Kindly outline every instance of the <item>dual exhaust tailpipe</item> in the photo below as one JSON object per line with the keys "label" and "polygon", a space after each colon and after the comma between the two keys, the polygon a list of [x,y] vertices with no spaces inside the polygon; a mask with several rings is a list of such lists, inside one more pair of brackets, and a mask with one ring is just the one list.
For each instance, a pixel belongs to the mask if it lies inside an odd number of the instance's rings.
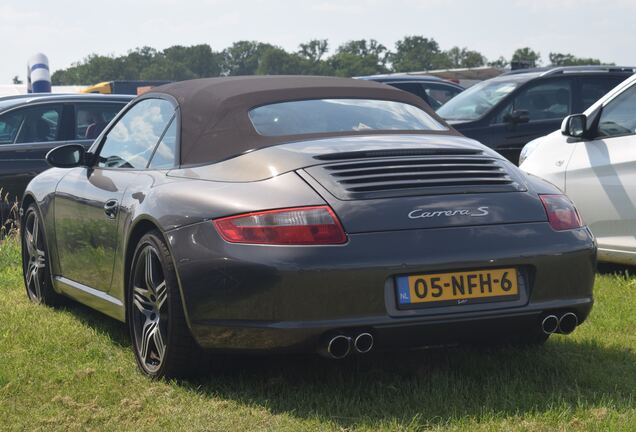
{"label": "dual exhaust tailpipe", "polygon": [[[352,336],[342,334],[338,334],[327,339],[326,343],[321,346],[321,354],[333,359],[343,359],[353,352],[360,354],[364,354],[370,352],[374,346],[374,338],[372,334],[368,332],[362,332]],[[542,331],[546,334],[560,333],[566,335],[572,333],[579,324],[577,315],[571,312],[567,312],[560,315],[556,314],[550,314],[545,316],[541,322]]]}
{"label": "dual exhaust tailpipe", "polygon": [[370,352],[374,345],[374,336],[367,332],[362,332],[352,337],[342,334],[335,335],[329,338],[321,353],[326,354],[327,357],[334,359],[343,359],[353,352],[360,354],[364,354]]}
{"label": "dual exhaust tailpipe", "polygon": [[578,324],[578,319],[576,315],[570,311],[559,316],[552,314],[545,316],[542,321],[541,324],[542,331],[546,334],[558,333],[567,335],[574,331]]}

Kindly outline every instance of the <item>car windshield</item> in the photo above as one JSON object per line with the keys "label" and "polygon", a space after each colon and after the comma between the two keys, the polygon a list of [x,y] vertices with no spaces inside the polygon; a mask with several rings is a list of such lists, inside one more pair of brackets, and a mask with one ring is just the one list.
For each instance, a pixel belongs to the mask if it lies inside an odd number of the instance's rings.
{"label": "car windshield", "polygon": [[391,101],[363,99],[317,99],[276,103],[255,108],[249,111],[249,116],[257,132],[264,136],[276,136],[356,131],[375,130],[398,130],[417,131],[446,130],[445,126],[441,124],[421,109],[406,103]]}
{"label": "car windshield", "polygon": [[521,80],[499,80],[494,80],[486,81],[476,84],[458,95],[439,108],[437,114],[446,120],[453,121],[468,121],[475,120],[481,117],[489,111],[502,99],[523,83]]}

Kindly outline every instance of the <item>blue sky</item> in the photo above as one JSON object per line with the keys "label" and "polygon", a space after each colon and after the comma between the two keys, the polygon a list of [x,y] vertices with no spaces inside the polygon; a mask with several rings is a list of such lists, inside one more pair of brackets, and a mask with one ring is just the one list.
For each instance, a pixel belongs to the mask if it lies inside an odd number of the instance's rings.
{"label": "blue sky", "polygon": [[24,79],[28,57],[36,52],[44,52],[49,58],[52,70],[66,67],[91,53],[108,54],[121,54],[135,47],[147,45],[160,49],[176,44],[188,45],[207,42],[217,51],[238,40],[244,39],[268,42],[292,51],[302,42],[315,38],[328,38],[333,51],[340,43],[353,39],[373,38],[391,48],[404,35],[420,35],[435,38],[443,49],[458,46],[478,50],[489,58],[510,57],[516,47],[529,46],[541,52],[545,65],[550,51],[571,53],[626,65],[636,65],[636,51],[633,46],[636,35],[636,0],[312,0],[203,0],[197,1],[179,0],[112,0],[99,7],[97,2],[58,0],[3,0],[0,4],[0,38],[3,48],[3,57],[0,63],[0,84],[9,82],[15,74]]}

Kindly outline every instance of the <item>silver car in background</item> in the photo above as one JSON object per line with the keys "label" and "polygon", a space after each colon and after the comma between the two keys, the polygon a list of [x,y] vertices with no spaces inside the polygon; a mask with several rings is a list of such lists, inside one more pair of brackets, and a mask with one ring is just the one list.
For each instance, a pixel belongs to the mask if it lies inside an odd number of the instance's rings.
{"label": "silver car in background", "polygon": [[535,140],[526,145],[521,155],[521,169],[549,181],[557,186],[573,200],[586,224],[590,227],[598,242],[598,256],[600,261],[636,265],[636,75],[622,83],[603,97],[582,114],[572,115],[564,119],[561,130]]}

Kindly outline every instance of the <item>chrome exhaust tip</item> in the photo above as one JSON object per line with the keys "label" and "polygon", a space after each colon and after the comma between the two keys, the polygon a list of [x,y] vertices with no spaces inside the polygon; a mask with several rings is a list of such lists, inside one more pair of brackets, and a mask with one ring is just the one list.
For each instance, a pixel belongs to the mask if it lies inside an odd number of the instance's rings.
{"label": "chrome exhaust tip", "polygon": [[569,334],[573,332],[576,328],[578,324],[578,317],[573,312],[568,312],[561,316],[559,320],[558,328],[558,332],[562,334]]}
{"label": "chrome exhaust tip", "polygon": [[554,315],[548,315],[542,320],[541,325],[542,330],[544,333],[549,335],[554,333],[558,330],[559,326],[559,319]]}
{"label": "chrome exhaust tip", "polygon": [[337,335],[329,340],[327,347],[327,352],[331,358],[336,359],[341,359],[346,357],[350,353],[351,349],[351,338],[343,335]]}
{"label": "chrome exhaust tip", "polygon": [[362,354],[370,352],[374,345],[374,340],[373,336],[369,333],[360,333],[355,339],[354,342],[354,348],[358,353]]}

